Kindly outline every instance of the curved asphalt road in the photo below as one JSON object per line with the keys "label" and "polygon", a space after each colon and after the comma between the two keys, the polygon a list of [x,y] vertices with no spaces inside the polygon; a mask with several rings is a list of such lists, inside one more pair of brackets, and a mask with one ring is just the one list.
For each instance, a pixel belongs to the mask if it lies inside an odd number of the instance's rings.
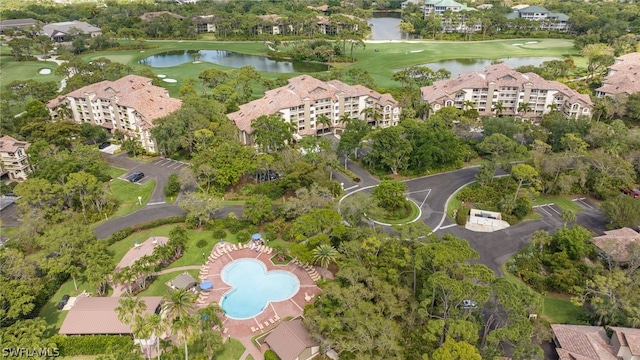
{"label": "curved asphalt road", "polygon": [[[491,233],[472,232],[454,224],[446,215],[446,205],[450,197],[459,189],[469,183],[473,182],[478,171],[477,166],[453,171],[407,180],[407,196],[421,207],[422,213],[420,219],[438,234],[448,233],[468,241],[471,247],[479,253],[478,262],[485,264],[498,275],[502,274],[500,267],[510,257],[531,241],[531,234],[538,230],[552,231],[563,225],[560,219],[552,216],[533,221],[528,221],[506,229]],[[148,177],[157,179],[156,188],[148,205],[129,215],[109,221],[95,228],[96,235],[99,239],[108,237],[120,230],[137,224],[168,217],[187,214],[179,205],[164,203],[163,188],[167,181],[170,173],[176,171],[147,163],[143,163],[119,155],[106,157],[111,165],[133,171],[143,171]],[[356,192],[370,189],[380,181],[353,162],[347,161],[348,169],[361,179],[357,184],[337,171],[332,174],[335,180],[342,183],[348,196]],[[578,214],[578,224],[599,232],[603,230],[605,224],[599,211],[594,207],[586,206],[583,212]],[[224,217],[231,212],[242,215],[243,206],[227,206],[216,212],[215,217]]]}

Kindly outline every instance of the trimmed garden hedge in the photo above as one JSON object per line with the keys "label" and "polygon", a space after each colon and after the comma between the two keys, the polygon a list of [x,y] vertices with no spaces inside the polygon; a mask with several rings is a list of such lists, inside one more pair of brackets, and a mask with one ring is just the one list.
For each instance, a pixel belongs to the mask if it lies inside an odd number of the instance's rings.
{"label": "trimmed garden hedge", "polygon": [[55,343],[59,350],[61,356],[94,355],[106,354],[115,349],[122,350],[122,349],[133,348],[133,339],[127,336],[107,335],[68,336],[56,335],[49,340],[54,343]]}

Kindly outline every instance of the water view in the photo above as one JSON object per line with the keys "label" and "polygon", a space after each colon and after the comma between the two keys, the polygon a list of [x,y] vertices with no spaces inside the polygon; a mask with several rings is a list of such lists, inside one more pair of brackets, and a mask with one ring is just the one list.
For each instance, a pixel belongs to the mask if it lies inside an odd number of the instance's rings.
{"label": "water view", "polygon": [[273,60],[263,56],[247,55],[221,50],[177,50],[157,54],[141,60],[140,64],[158,68],[175,66],[195,61],[202,61],[230,67],[239,68],[245,66],[252,66],[259,71],[277,73],[290,73],[294,72],[307,73],[319,72],[328,70],[328,65],[324,64],[282,60]]}
{"label": "water view", "polygon": [[419,65],[422,66],[426,66],[435,71],[441,68],[444,68],[451,72],[451,77],[455,77],[461,73],[475,71],[481,71],[487,66],[495,62],[501,62],[512,68],[516,68],[522,66],[529,65],[540,66],[544,61],[561,60],[561,58],[555,57],[516,57],[512,58],[508,58],[495,60],[477,59],[464,59],[446,60]]}
{"label": "water view", "polygon": [[417,38],[415,36],[401,33],[398,27],[401,21],[401,13],[391,12],[377,12],[379,13],[374,13],[372,18],[367,20],[368,23],[371,29],[371,33],[369,37],[370,40],[404,40]]}

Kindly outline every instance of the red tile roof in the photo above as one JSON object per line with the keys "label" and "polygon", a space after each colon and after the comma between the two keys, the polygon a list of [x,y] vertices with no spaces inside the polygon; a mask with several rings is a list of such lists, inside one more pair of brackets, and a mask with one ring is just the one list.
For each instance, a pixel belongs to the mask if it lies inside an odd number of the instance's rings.
{"label": "red tile roof", "polygon": [[603,327],[596,326],[566,325],[552,324],[551,326],[559,347],[556,349],[559,356],[559,360],[618,360],[613,352],[613,348]]}
{"label": "red tile roof", "polygon": [[488,88],[490,83],[495,83],[497,87],[503,86],[516,87],[523,92],[525,84],[531,84],[533,89],[556,90],[564,94],[570,103],[580,102],[584,105],[592,106],[592,103],[588,95],[581,94],[563,84],[556,81],[548,81],[534,73],[521,73],[514,70],[504,64],[495,64],[486,67],[483,71],[478,71],[463,73],[454,78],[438,81],[432,85],[421,88],[421,93],[424,100],[430,103],[436,102],[440,103],[447,99],[453,99],[456,93],[465,89],[482,88]]}
{"label": "red tile roof", "polygon": [[0,138],[0,151],[13,153],[17,151],[19,148],[27,149],[31,144],[25,141],[20,141],[10,136],[6,135]]}
{"label": "red tile roof", "polygon": [[279,356],[281,360],[296,360],[303,350],[307,348],[320,345],[315,341],[314,341],[300,319],[281,322],[265,339],[265,341],[274,352]]}
{"label": "red tile roof", "polygon": [[631,95],[640,91],[640,53],[637,52],[624,55],[617,58],[615,64],[609,67],[609,75],[606,76],[601,87],[597,88],[596,91],[612,95],[623,94]]}
{"label": "red tile roof", "polygon": [[255,100],[246,104],[241,105],[239,111],[229,114],[228,117],[233,121],[239,129],[248,133],[252,132],[251,125],[252,121],[263,115],[278,114],[280,110],[303,105],[305,100],[310,100],[312,104],[317,100],[324,99],[331,99],[336,102],[340,93],[347,97],[369,96],[382,106],[390,105],[397,106],[397,101],[389,94],[382,94],[360,85],[349,85],[337,80],[332,80],[328,82],[324,82],[306,74],[289,79],[289,85],[267,91],[262,99]]}
{"label": "red tile roof", "polygon": [[166,116],[180,108],[182,104],[181,100],[170,97],[168,91],[164,88],[152,85],[152,80],[148,78],[135,75],[129,75],[114,81],[103,81],[86,86],[54,99],[47,103],[47,107],[52,108],[59,106],[62,101],[67,97],[80,98],[84,98],[88,95],[93,94],[97,97],[103,99],[115,99],[116,104],[132,108],[140,114],[142,118],[142,122],[138,124],[141,128],[146,129],[153,127],[153,120]]}
{"label": "red tile roof", "polygon": [[[131,334],[132,332],[129,326],[119,321],[116,309],[119,305],[119,297],[78,297],[75,303],[68,313],[60,329],[59,333],[65,335],[113,334]],[[147,306],[143,315],[152,314],[162,301],[162,297],[141,297]]]}
{"label": "red tile roof", "polygon": [[621,346],[625,346],[629,347],[631,355],[636,356],[640,356],[640,329],[631,328],[613,327],[609,327],[616,335],[619,341]]}
{"label": "red tile roof", "polygon": [[609,255],[615,260],[621,262],[625,262],[629,260],[632,253],[630,253],[629,248],[634,243],[640,246],[640,233],[630,228],[625,227],[623,228],[609,231],[605,231],[605,235],[594,237],[593,240],[594,244]]}

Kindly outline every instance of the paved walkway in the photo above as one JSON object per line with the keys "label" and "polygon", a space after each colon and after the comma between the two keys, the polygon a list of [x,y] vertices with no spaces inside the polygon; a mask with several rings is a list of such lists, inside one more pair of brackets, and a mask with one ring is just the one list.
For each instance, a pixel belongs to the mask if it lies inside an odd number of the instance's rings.
{"label": "paved walkway", "polygon": [[161,275],[169,273],[182,271],[191,270],[197,270],[201,268],[201,266],[195,265],[191,266],[185,266],[173,268],[171,268],[159,271],[154,274],[159,275]]}

